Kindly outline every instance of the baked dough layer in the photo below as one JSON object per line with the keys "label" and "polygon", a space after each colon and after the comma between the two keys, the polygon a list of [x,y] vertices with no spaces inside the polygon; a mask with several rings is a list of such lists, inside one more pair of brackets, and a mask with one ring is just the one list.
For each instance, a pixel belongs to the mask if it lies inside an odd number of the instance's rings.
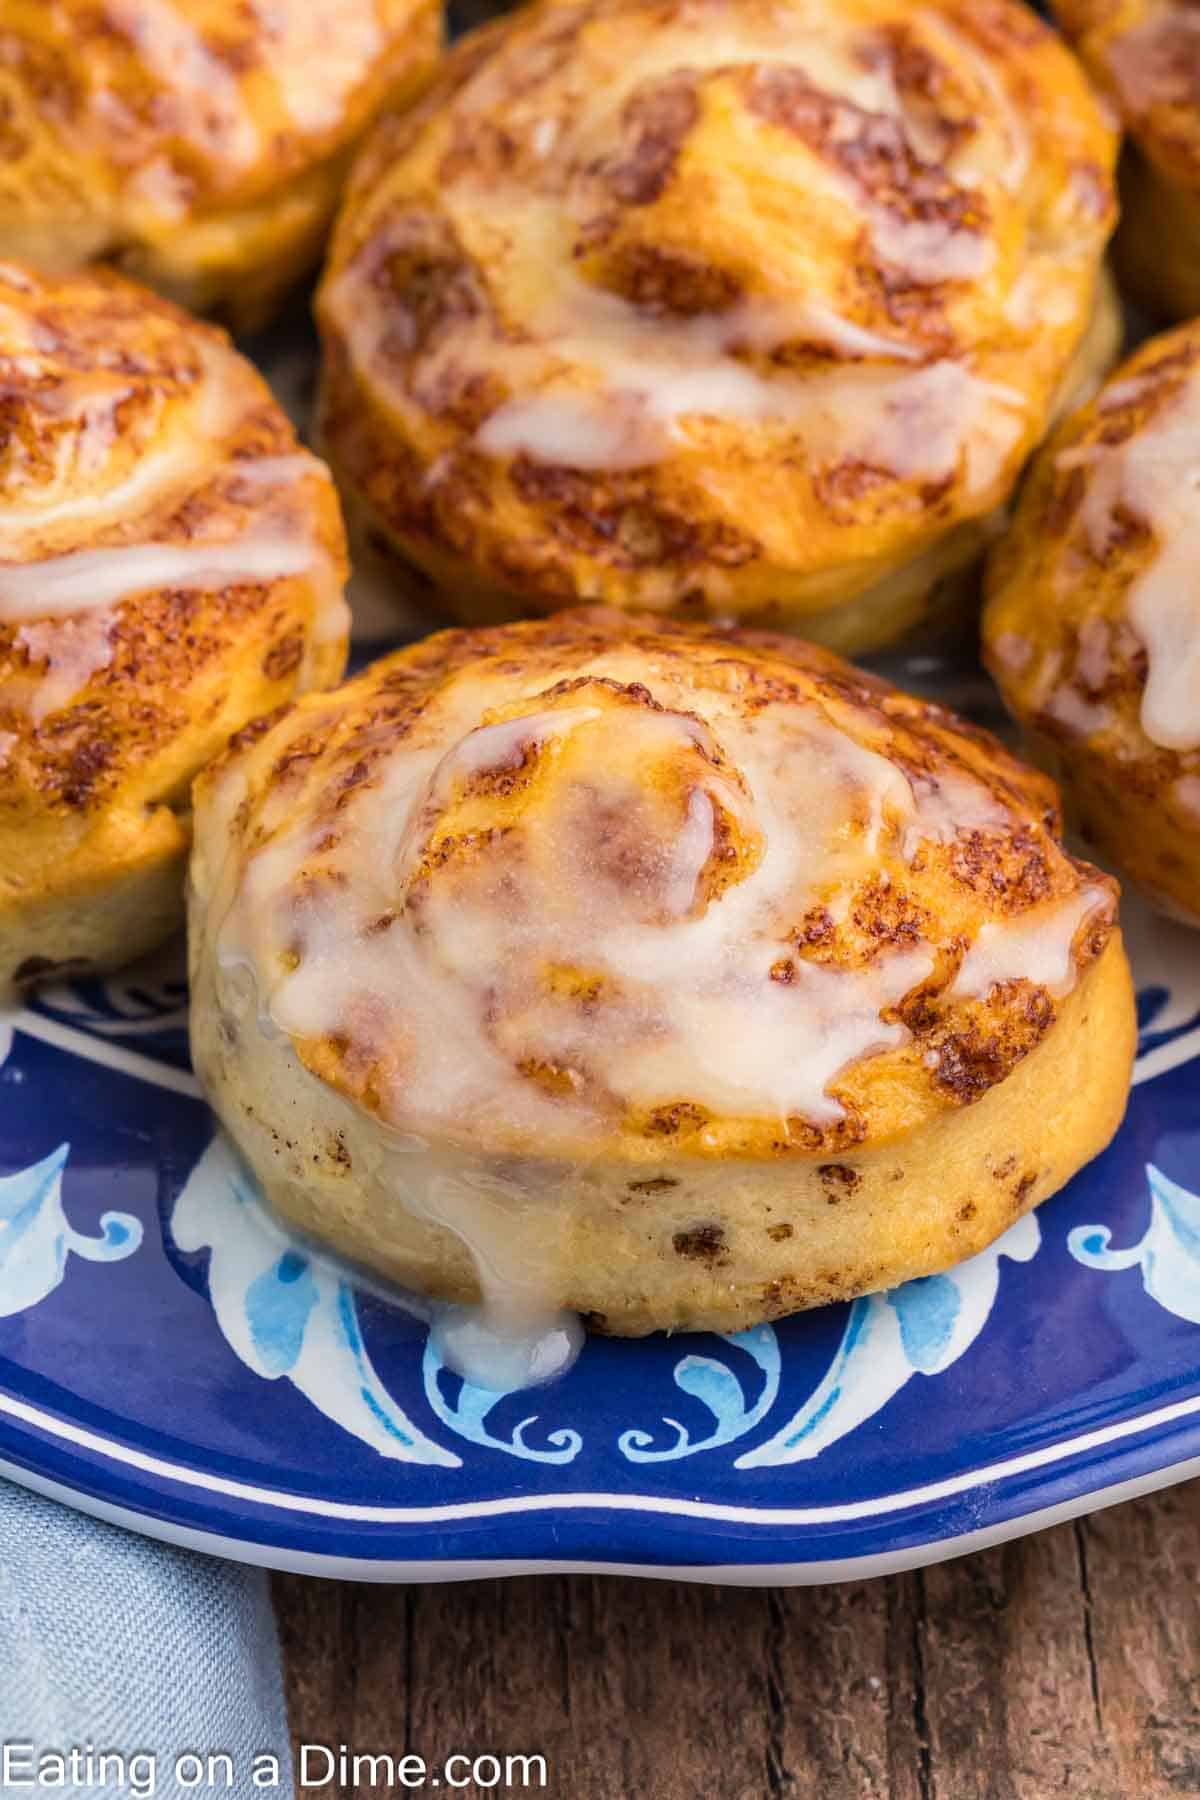
{"label": "baked dough layer", "polygon": [[514,1294],[576,1309],[617,1334],[671,1327],[728,1329],[942,1268],[981,1247],[1105,1146],[1124,1109],[1134,1042],[1133,994],[1115,917],[1116,885],[1061,849],[1054,788],[986,735],[796,640],[667,624],[596,609],[488,631],[444,633],[385,659],[330,696],[310,696],[242,738],[199,782],[190,903],[193,1059],[212,1102],[282,1215],[347,1256],[427,1293],[512,1306]]}
{"label": "baked dough layer", "polygon": [[106,969],[132,959],[166,937],[181,921],[192,777],[247,721],[302,690],[338,680],[347,652],[344,537],[336,494],[325,466],[304,449],[260,376],[218,329],[196,322],[165,301],[106,271],[57,278],[6,262],[0,273],[0,993],[68,967]]}
{"label": "baked dough layer", "polygon": [[1089,404],[1066,420],[1035,459],[1008,536],[999,543],[989,565],[984,623],[984,656],[1012,713],[1025,726],[1034,752],[1059,778],[1074,820],[1107,861],[1129,874],[1172,914],[1200,924],[1200,601],[1195,590],[1200,534],[1200,325],[1189,323],[1141,345]]}
{"label": "baked dough layer", "polygon": [[1107,94],[1129,135],[1120,168],[1121,217],[1114,247],[1122,283],[1152,317],[1187,319],[1200,312],[1200,18],[1188,0],[1053,0],[1053,12],[1100,88]]}
{"label": "baked dough layer", "polygon": [[644,0],[527,7],[462,42],[423,101],[384,119],[363,149],[340,218],[318,304],[326,352],[322,431],[332,462],[379,537],[436,587],[455,616],[477,623],[588,601],[802,631],[851,652],[894,640],[977,558],[992,520],[1067,385],[1104,370],[1112,308],[1097,284],[1112,221],[1114,135],[1073,57],[1019,0],[943,0],[915,9],[890,0],[692,0],[665,8]]}
{"label": "baked dough layer", "polygon": [[401,99],[424,83],[435,62],[441,30],[432,0],[273,0],[270,6],[222,0],[5,0],[0,28],[0,245],[5,253],[64,271],[103,257],[197,311],[217,310],[240,331],[262,325],[288,288],[316,261],[355,144],[386,94]]}

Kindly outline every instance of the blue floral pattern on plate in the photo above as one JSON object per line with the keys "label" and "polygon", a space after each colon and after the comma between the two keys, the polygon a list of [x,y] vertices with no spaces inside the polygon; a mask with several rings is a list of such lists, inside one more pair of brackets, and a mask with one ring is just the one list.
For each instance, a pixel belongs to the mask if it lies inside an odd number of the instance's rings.
{"label": "blue floral pattern on plate", "polygon": [[73,1230],[63,1214],[60,1180],[70,1151],[65,1143],[34,1165],[0,1179],[0,1315],[12,1315],[38,1305],[62,1282],[71,1252],[95,1262],[111,1262],[134,1254],[142,1241],[142,1225],[130,1214],[107,1212],[100,1219],[100,1235],[92,1237]]}
{"label": "blue floral pattern on plate", "polygon": [[[732,1335],[589,1341],[571,1373],[545,1389],[499,1394],[465,1382],[442,1363],[419,1301],[406,1311],[285,1236],[214,1123],[187,1061],[185,991],[178,948],[108,980],[66,981],[0,1018],[0,1470],[146,1530],[273,1564],[384,1578],[530,1566],[625,1566],[746,1580],[809,1580],[918,1563],[1189,1472],[1200,1453],[1200,938],[1128,903],[1125,914],[1139,989],[1140,1052],[1128,1117],[1113,1146],[1063,1192],[961,1268],[872,1297]],[[995,721],[993,693],[977,675],[930,657],[888,672]]]}

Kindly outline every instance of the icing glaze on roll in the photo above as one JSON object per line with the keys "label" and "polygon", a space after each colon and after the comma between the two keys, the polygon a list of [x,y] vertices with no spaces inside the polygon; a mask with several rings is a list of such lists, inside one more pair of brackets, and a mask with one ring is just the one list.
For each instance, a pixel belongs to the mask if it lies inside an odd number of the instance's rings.
{"label": "icing glaze on roll", "polygon": [[1091,402],[1068,417],[1034,460],[1009,532],[992,553],[984,618],[984,654],[1011,710],[1034,735],[1068,791],[1073,818],[1108,861],[1132,874],[1175,914],[1200,919],[1200,831],[1183,798],[1200,773],[1200,331],[1193,322],[1145,341]]}
{"label": "icing glaze on roll", "polygon": [[[512,656],[449,663],[426,683],[408,652],[280,726],[273,773],[247,786],[247,758],[235,758],[211,786],[210,806],[229,828],[207,840],[221,966],[250,974],[259,1014],[396,1131],[455,1136],[462,1130],[541,1149],[578,1143],[620,1121],[632,1132],[684,1103],[700,1120],[760,1120],[764,1129],[837,1134],[847,1128],[846,1073],[913,1041],[903,1002],[930,984],[973,999],[1022,973],[1060,998],[1072,988],[1079,929],[1112,918],[1112,890],[1101,881],[1082,888],[1059,851],[1063,899],[1030,913],[1020,933],[1005,917],[970,931],[918,927],[929,870],[973,843],[998,854],[1020,836],[1013,795],[952,754],[902,751],[871,716],[876,690],[832,709],[808,663],[765,681],[753,651],[719,640],[654,640],[589,644],[587,614],[520,665]],[[821,947],[860,934],[869,911],[868,953],[825,955]]]}
{"label": "icing glaze on roll", "polygon": [[1078,975],[1073,950],[1080,929],[1092,915],[1107,910],[1111,896],[1105,887],[1096,883],[1048,907],[1037,908],[1014,921],[999,923],[990,921],[982,927],[959,968],[951,993],[968,998],[985,998],[997,987],[1012,982],[1027,981],[1059,998],[1070,992]]}
{"label": "icing glaze on roll", "polygon": [[[670,1239],[675,1257],[706,1256],[704,1220],[722,1184],[758,1182],[763,1167],[811,1164],[852,1187],[860,1178],[844,1159],[889,1149],[1001,1084],[1044,1039],[1114,932],[1115,886],[1062,851],[1051,785],[949,716],[794,640],[666,625],[598,609],[495,631],[444,633],[381,661],[332,696],[314,696],[251,731],[199,782],[191,906],[196,1060],[202,1080],[284,1216],[423,1291],[483,1300],[482,1318],[456,1311],[437,1327],[443,1356],[483,1386],[502,1368],[548,1372],[572,1345],[560,1315],[575,1291],[569,1272],[585,1239],[635,1278],[640,1209],[683,1209]],[[615,1192],[622,1249],[596,1221]]]}
{"label": "icing glaze on roll", "polygon": [[0,1002],[62,969],[104,973],[157,947],[179,927],[191,830],[191,779],[251,719],[341,676],[348,642],[345,535],[330,471],[302,445],[260,375],[220,331],[108,270],[56,276],[8,261],[0,265],[0,954]]}
{"label": "icing glaze on roll", "polygon": [[453,52],[444,78],[415,110],[387,119],[363,153],[340,223],[318,306],[328,352],[323,427],[332,455],[386,541],[427,571],[465,617],[592,598],[793,625],[893,581],[918,612],[940,573],[964,564],[1044,426],[1098,305],[1099,253],[1110,224],[1111,133],[1062,46],[1015,0],[981,9],[963,0],[900,8],[893,0],[683,0],[664,9],[639,0],[530,6]]}
{"label": "icing glaze on roll", "polygon": [[[261,920],[282,931],[294,971],[252,959],[270,1018],[296,1039],[336,1038],[350,1017],[369,1015],[378,1046],[414,1035],[430,1047],[380,1100],[384,1114],[420,1132],[467,1115],[552,1139],[561,1124],[576,1132],[575,1112],[655,1110],[684,1093],[707,1109],[827,1123],[841,1113],[826,1087],[851,1062],[904,1041],[904,1027],[882,1016],[934,968],[928,949],[900,949],[853,973],[799,962],[773,977],[793,921],[808,912],[821,888],[812,871],[851,868],[875,851],[864,810],[886,831],[891,810],[916,811],[902,776],[814,716],[788,724],[766,713],[745,727],[718,706],[701,722],[654,705],[621,658],[604,658],[594,676],[581,669],[559,708],[532,704],[509,719],[471,726],[469,716],[443,713],[443,729],[465,732],[449,749],[398,746],[385,778],[346,812],[336,872],[313,889],[302,873],[328,826],[303,827],[254,861],[228,923],[225,955],[241,959]],[[508,795],[520,788],[537,810],[527,824]],[[506,796],[503,826],[492,817],[495,792]]]}
{"label": "icing glaze on roll", "polygon": [[[1100,560],[1134,519],[1153,535],[1153,553],[1128,585],[1126,615],[1148,653],[1147,679],[1141,705],[1141,724],[1151,741],[1169,749],[1186,750],[1200,746],[1200,609],[1196,597],[1196,572],[1200,564],[1200,372],[1192,370],[1144,427],[1110,446],[1103,443],[1061,452],[1063,468],[1087,468],[1087,485],[1080,516],[1092,553]],[[1120,407],[1138,403],[1139,391],[1126,383],[1103,398],[1100,411],[1112,414]],[[1093,686],[1100,686],[1093,647],[1090,673]],[[1089,679],[1086,649],[1082,674]]]}
{"label": "icing glaze on roll", "polygon": [[201,594],[236,586],[269,591],[276,583],[301,577],[312,594],[311,645],[336,645],[349,632],[339,545],[323,526],[331,487],[325,465],[297,444],[260,382],[222,337],[115,281],[45,282],[39,287],[11,264],[0,270],[0,404],[7,427],[0,453],[0,632],[8,629],[24,665],[0,681],[0,703],[23,709],[36,725],[71,703],[112,660],[112,625],[121,608],[164,592]]}
{"label": "icing glaze on roll", "polygon": [[218,310],[242,330],[258,330],[289,286],[315,262],[340,190],[349,153],[384,98],[399,101],[426,77],[436,57],[441,23],[430,0],[103,0],[16,0],[4,7],[0,95],[7,127],[0,193],[0,241],[7,255],[61,273],[106,258],[197,311]]}

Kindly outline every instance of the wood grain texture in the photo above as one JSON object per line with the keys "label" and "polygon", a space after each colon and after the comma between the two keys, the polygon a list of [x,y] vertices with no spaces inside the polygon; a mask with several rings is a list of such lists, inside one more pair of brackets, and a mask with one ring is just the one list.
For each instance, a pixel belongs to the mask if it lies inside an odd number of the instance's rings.
{"label": "wood grain texture", "polygon": [[[393,1589],[277,1576],[275,1586],[294,1739],[424,1756],[432,1763],[452,1752],[542,1752],[550,1767],[547,1794],[570,1800],[996,1800],[1162,1800],[1200,1793],[1200,1482],[978,1555],[888,1580],[817,1589],[740,1590],[602,1577],[547,1577]],[[321,1789],[342,1799],[400,1791],[363,1783]]]}

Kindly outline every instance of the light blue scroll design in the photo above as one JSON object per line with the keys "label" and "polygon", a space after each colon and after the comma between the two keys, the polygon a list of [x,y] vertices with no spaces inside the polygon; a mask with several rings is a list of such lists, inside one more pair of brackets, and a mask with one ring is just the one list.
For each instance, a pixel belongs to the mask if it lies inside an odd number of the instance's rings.
{"label": "light blue scroll design", "polygon": [[778,1336],[770,1324],[762,1324],[737,1334],[722,1334],[724,1340],[749,1356],[763,1374],[758,1396],[752,1403],[735,1368],[711,1355],[689,1354],[676,1363],[673,1376],[676,1386],[685,1394],[702,1404],[713,1418],[712,1430],[694,1439],[685,1424],[666,1414],[661,1422],[675,1433],[674,1441],[664,1445],[656,1444],[654,1434],[640,1428],[627,1429],[618,1439],[619,1449],[629,1461],[641,1463],[669,1461],[731,1444],[749,1433],[768,1415],[778,1396],[781,1370],[781,1356]]}
{"label": "light blue scroll design", "polygon": [[461,1467],[461,1457],[432,1440],[414,1424],[383,1385],[364,1344],[353,1287],[327,1266],[299,1249],[269,1217],[252,1182],[228,1140],[219,1134],[205,1151],[176,1202],[171,1222],[171,1234],[181,1252],[209,1251],[208,1290],[218,1326],[235,1355],[256,1374],[268,1380],[286,1379],[322,1414],[386,1458],[410,1463]]}
{"label": "light blue scroll design", "polygon": [[567,1464],[576,1458],[584,1441],[576,1430],[560,1426],[546,1433],[546,1443],[542,1448],[528,1442],[527,1432],[540,1421],[537,1411],[529,1413],[502,1436],[488,1424],[496,1408],[516,1390],[497,1390],[481,1387],[454,1375],[451,1382],[459,1384],[453,1400],[448,1399],[441,1377],[446,1367],[439,1353],[435,1333],[431,1332],[424,1352],[422,1370],[424,1389],[429,1405],[439,1419],[460,1437],[478,1446],[499,1450],[519,1459],[546,1464]]}
{"label": "light blue scroll design", "polygon": [[1035,1257],[1041,1242],[1037,1218],[1031,1214],[1018,1221],[990,1247],[949,1272],[916,1279],[890,1290],[853,1301],[840,1344],[823,1379],[795,1415],[768,1440],[739,1456],[735,1466],[741,1470],[790,1465],[813,1458],[873,1417],[917,1374],[930,1377],[943,1373],[975,1342],[987,1322],[998,1294],[1001,1257],[1024,1263]]}
{"label": "light blue scroll design", "polygon": [[43,1159],[0,1180],[0,1316],[10,1316],[38,1305],[62,1283],[71,1254],[98,1264],[123,1260],[138,1250],[143,1236],[141,1221],[129,1213],[110,1211],[101,1215],[99,1236],[89,1236],[74,1229],[65,1217],[62,1199],[62,1176],[69,1157],[69,1145],[63,1144]]}
{"label": "light blue scroll design", "polygon": [[1144,1291],[1163,1308],[1188,1321],[1200,1324],[1200,1197],[1172,1180],[1151,1163],[1145,1166],[1151,1201],[1150,1224],[1136,1244],[1122,1249],[1111,1249],[1111,1229],[1099,1224],[1079,1226],[1068,1235],[1068,1249],[1075,1260],[1086,1267],[1109,1272],[1140,1268]]}

